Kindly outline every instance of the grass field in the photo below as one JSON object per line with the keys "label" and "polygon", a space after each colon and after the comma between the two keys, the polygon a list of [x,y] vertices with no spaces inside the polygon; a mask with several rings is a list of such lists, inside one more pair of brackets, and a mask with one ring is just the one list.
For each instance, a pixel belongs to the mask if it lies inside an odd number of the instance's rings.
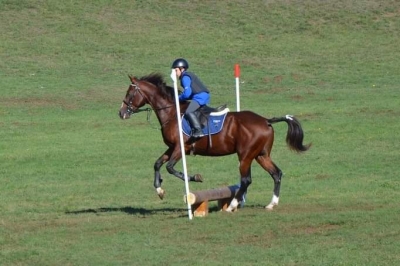
{"label": "grass field", "polygon": [[[400,185],[398,166],[400,161],[399,84],[400,2],[395,0],[258,1],[152,1],[0,0],[0,265],[395,265],[400,259]],[[311,150],[301,155],[293,154],[285,145],[286,127],[284,123],[275,125],[276,137],[272,157],[284,173],[279,206],[271,213],[263,209],[272,196],[273,181],[256,163],[252,169],[253,182],[249,190],[246,207],[233,214],[218,212],[214,204],[208,217],[189,221],[183,198],[185,184],[162,169],[167,196],[162,202],[153,189],[153,164],[165,149],[154,113],[148,123],[144,112],[126,121],[120,120],[117,113],[129,84],[128,74],[140,76],[159,71],[168,78],[171,62],[177,57],[187,57],[193,71],[207,84],[212,92],[211,106],[227,103],[231,109],[235,109],[235,82],[232,69],[236,62],[241,66],[241,107],[269,117],[293,114],[302,122],[306,143],[313,142]],[[187,157],[189,173],[202,173],[206,182],[191,184],[191,190],[211,188],[238,183],[237,156],[219,158]]]}

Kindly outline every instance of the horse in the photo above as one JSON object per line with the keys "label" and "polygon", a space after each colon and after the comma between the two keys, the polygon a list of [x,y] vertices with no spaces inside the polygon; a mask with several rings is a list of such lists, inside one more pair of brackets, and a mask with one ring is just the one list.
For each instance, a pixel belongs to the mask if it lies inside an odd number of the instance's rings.
{"label": "horse", "polygon": [[[251,170],[251,165],[254,160],[272,177],[274,184],[273,194],[270,202],[265,208],[271,211],[279,202],[282,172],[270,157],[274,139],[274,130],[271,124],[282,122],[286,122],[288,126],[286,141],[289,148],[298,153],[306,152],[312,144],[303,145],[304,132],[298,119],[290,115],[280,117],[266,118],[251,111],[227,112],[222,130],[218,133],[193,140],[190,136],[184,136],[184,153],[203,156],[221,156],[237,154],[239,162],[240,182],[240,187],[226,211],[231,212],[237,208],[252,181]],[[169,148],[154,162],[154,187],[160,199],[164,199],[165,191],[161,186],[163,180],[160,173],[160,168],[167,162],[166,168],[168,172],[182,180],[186,180],[184,174],[174,169],[175,164],[182,158],[181,151],[179,128],[175,103],[175,97],[174,88],[167,85],[160,73],[153,73],[139,78],[129,75],[130,83],[120,108],[119,115],[121,119],[128,119],[134,114],[144,110],[140,107],[148,104],[155,113],[159,122],[164,143]],[[199,174],[188,175],[188,181],[202,182],[204,178]],[[184,113],[189,102],[182,102],[179,109]]]}

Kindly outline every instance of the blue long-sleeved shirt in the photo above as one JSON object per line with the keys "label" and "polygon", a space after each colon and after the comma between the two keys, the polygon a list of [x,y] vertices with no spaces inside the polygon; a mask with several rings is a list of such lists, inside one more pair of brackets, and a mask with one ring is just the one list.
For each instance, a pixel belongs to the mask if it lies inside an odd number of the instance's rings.
{"label": "blue long-sleeved shirt", "polygon": [[183,91],[179,96],[179,100],[181,101],[190,100],[194,100],[200,104],[198,105],[203,105],[208,104],[210,100],[210,96],[208,92],[193,93],[192,86],[191,88],[192,81],[190,77],[186,75],[183,75],[181,79],[181,86],[183,87]]}

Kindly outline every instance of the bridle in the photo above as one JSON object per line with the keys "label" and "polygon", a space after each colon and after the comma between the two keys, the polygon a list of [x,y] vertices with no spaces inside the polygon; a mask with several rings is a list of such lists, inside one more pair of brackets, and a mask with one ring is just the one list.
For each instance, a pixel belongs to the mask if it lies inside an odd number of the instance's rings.
{"label": "bridle", "polygon": [[141,96],[145,98],[145,97],[142,93],[138,85],[134,83],[133,83],[129,86],[132,86],[134,89],[133,95],[132,93],[129,93],[129,102],[128,102],[124,100],[123,99],[123,103],[127,106],[127,112],[131,115],[135,113],[141,112],[143,111],[147,111],[147,109],[148,109],[152,110],[150,108],[140,109],[139,108],[135,110],[133,108],[132,103],[137,92],[139,92]]}
{"label": "bridle", "polygon": [[[131,85],[134,89],[134,93],[129,93],[129,102],[123,99],[123,103],[127,106],[127,113],[130,115],[146,111],[147,113],[147,121],[150,122],[150,115],[153,109],[154,110],[156,111],[165,109],[175,106],[173,105],[169,105],[164,107],[156,108],[138,108],[134,110],[133,107],[132,103],[136,94],[137,93],[138,93],[145,99],[150,103],[150,102],[146,96],[146,94],[145,96],[137,83],[131,83]],[[162,127],[170,121],[168,120],[162,124],[161,127]]]}

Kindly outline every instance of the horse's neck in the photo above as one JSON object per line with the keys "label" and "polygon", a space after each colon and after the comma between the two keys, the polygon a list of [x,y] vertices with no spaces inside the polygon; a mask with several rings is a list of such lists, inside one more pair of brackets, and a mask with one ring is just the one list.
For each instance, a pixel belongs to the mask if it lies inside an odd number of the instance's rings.
{"label": "horse's neck", "polygon": [[175,103],[171,102],[167,100],[163,99],[162,101],[154,101],[151,105],[153,110],[156,114],[157,117],[161,125],[168,123],[171,119],[175,119],[176,117],[176,110]]}

